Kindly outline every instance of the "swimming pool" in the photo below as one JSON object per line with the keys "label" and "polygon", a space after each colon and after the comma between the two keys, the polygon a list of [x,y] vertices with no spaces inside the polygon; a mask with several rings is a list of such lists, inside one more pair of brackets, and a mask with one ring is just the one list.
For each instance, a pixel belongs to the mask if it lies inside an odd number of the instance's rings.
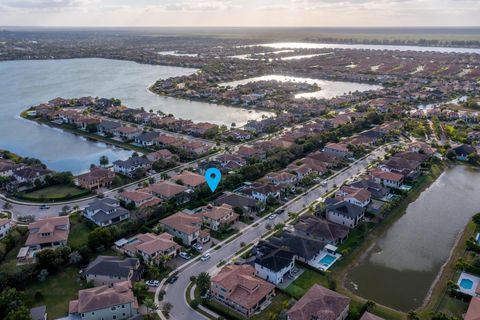
{"label": "swimming pool", "polygon": [[468,290],[472,289],[473,285],[473,281],[469,279],[461,279],[460,284],[459,284],[461,288]]}
{"label": "swimming pool", "polygon": [[324,267],[329,267],[336,259],[336,257],[329,254],[327,254],[319,261],[321,265],[326,266]]}

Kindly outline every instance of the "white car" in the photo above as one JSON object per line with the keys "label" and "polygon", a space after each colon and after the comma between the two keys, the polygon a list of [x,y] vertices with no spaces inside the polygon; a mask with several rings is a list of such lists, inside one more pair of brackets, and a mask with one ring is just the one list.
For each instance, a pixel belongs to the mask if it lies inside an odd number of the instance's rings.
{"label": "white car", "polygon": [[211,257],[212,256],[208,253],[204,254],[200,259],[202,261],[206,261],[210,259]]}
{"label": "white car", "polygon": [[184,259],[188,260],[192,257],[186,252],[180,252],[179,256],[183,258]]}
{"label": "white car", "polygon": [[145,282],[146,285],[150,287],[158,287],[160,283],[158,280],[149,280]]}
{"label": "white car", "polygon": [[197,243],[192,246],[192,247],[198,251],[202,251],[203,249],[203,247],[199,244]]}
{"label": "white car", "polygon": [[276,218],[278,216],[276,214],[272,214],[267,218],[270,220],[272,220]]}

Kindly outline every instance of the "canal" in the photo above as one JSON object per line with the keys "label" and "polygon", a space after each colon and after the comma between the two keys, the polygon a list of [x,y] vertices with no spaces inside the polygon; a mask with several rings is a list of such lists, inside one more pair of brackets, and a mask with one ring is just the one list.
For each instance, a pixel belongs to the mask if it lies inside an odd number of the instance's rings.
{"label": "canal", "polygon": [[372,249],[357,266],[352,269],[347,276],[346,285],[353,292],[365,298],[402,311],[408,311],[418,308],[422,303],[442,266],[447,260],[456,239],[473,215],[480,211],[480,171],[464,166],[456,166],[448,169],[406,209],[406,213],[398,220],[390,228],[377,242]]}

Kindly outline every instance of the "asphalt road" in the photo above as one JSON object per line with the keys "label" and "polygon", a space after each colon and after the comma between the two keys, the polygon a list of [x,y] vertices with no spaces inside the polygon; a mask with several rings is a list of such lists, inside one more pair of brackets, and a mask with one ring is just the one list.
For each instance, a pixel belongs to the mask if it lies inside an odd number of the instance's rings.
{"label": "asphalt road", "polygon": [[[178,272],[178,279],[175,283],[164,286],[163,289],[167,291],[163,301],[172,303],[173,307],[169,319],[182,320],[191,320],[202,319],[206,318],[189,307],[185,299],[185,290],[190,282],[190,276],[206,271],[213,274],[217,271],[216,265],[222,260],[227,261],[233,257],[237,251],[241,249],[240,243],[250,244],[258,241],[267,230],[265,225],[269,224],[274,225],[286,221],[288,218],[287,212],[298,212],[330,191],[334,189],[335,186],[339,186],[347,180],[354,177],[366,169],[372,162],[385,155],[387,146],[383,146],[375,150],[364,158],[353,163],[347,168],[328,179],[327,184],[323,186],[318,187],[291,201],[284,206],[285,212],[273,220],[265,219],[258,220],[258,226],[251,225],[241,230],[242,234],[229,243],[222,244],[220,249],[209,251],[212,257],[207,261],[203,261],[197,260],[192,262]],[[158,312],[162,319],[165,319],[162,313]],[[156,295],[156,303],[159,304],[158,299],[158,295]],[[163,288],[158,287],[157,293]]]}

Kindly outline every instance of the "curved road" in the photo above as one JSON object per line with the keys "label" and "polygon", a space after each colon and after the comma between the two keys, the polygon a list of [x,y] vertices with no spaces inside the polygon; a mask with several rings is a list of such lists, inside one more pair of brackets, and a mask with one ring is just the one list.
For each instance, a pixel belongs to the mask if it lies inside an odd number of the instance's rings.
{"label": "curved road", "polygon": [[[240,231],[242,233],[229,243],[228,240],[220,243],[221,248],[217,250],[210,249],[205,252],[210,252],[211,258],[207,261],[203,262],[198,259],[190,261],[175,271],[178,275],[178,279],[175,283],[164,286],[160,285],[157,289],[155,296],[155,301],[157,305],[161,305],[158,299],[158,295],[161,289],[167,290],[163,301],[172,303],[173,307],[170,313],[169,319],[182,320],[202,320],[206,318],[192,309],[185,300],[185,291],[190,282],[190,276],[198,274],[205,271],[214,274],[218,268],[215,266],[221,261],[227,261],[233,257],[238,250],[242,249],[240,245],[242,242],[246,244],[257,242],[266,231],[266,225],[269,224],[273,225],[278,223],[285,222],[288,218],[287,212],[298,212],[320,198],[333,189],[338,186],[362,172],[374,161],[385,156],[388,144],[375,150],[363,158],[353,163],[348,167],[328,179],[326,185],[322,186],[318,185],[282,206],[286,210],[274,220],[268,220],[266,217],[257,221],[256,226],[251,225]],[[161,311],[157,311],[158,315],[164,320],[166,319]],[[166,283],[162,280],[162,284]]]}

